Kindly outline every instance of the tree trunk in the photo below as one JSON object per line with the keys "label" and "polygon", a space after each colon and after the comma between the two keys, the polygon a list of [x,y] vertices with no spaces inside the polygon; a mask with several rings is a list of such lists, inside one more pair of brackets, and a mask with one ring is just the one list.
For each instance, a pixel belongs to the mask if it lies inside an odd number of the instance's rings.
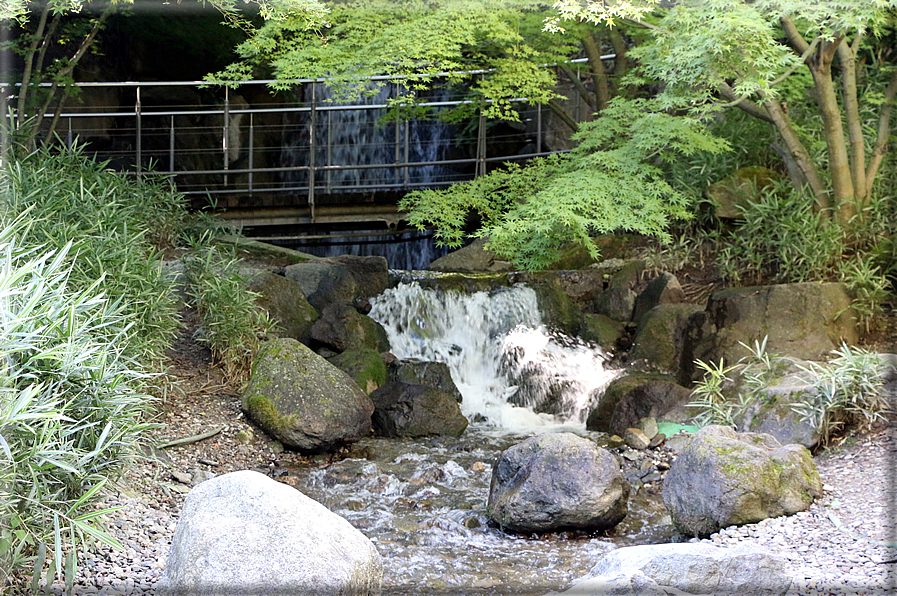
{"label": "tree trunk", "polygon": [[834,83],[831,74],[831,62],[840,40],[832,42],[825,41],[821,44],[816,56],[808,62],[818,95],[818,101],[828,153],[829,169],[832,182],[832,206],[837,209],[840,224],[846,224],[856,212],[856,196],[851,173],[851,169],[842,122],[842,114],[838,101]]}
{"label": "tree trunk", "polygon": [[591,32],[587,32],[583,35],[582,42],[591,67],[595,93],[595,107],[597,112],[602,111],[608,104],[610,97],[607,74],[602,61],[600,49],[594,37]]}
{"label": "tree trunk", "polygon": [[843,93],[850,147],[850,157],[851,173],[856,199],[863,204],[869,203],[869,190],[866,184],[865,146],[862,128],[862,121],[859,113],[858,96],[856,78],[856,52],[862,39],[862,34],[858,34],[854,40],[853,44],[848,44],[845,39],[838,47],[838,53],[842,69]]}

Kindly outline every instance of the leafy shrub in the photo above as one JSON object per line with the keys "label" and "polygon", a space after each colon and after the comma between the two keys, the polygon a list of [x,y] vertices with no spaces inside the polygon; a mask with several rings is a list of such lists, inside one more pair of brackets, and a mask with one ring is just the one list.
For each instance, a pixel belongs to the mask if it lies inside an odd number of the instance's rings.
{"label": "leafy shrub", "polygon": [[185,259],[188,293],[202,320],[197,339],[209,346],[215,359],[219,364],[228,378],[235,381],[245,379],[260,346],[260,340],[270,328],[270,323],[265,312],[255,304],[256,294],[248,289],[247,282],[237,268],[238,259],[233,253],[209,244],[205,238],[193,245],[190,255]]}
{"label": "leafy shrub", "polygon": [[[834,352],[835,358],[825,363],[810,362],[807,367],[798,367],[806,372],[817,391],[792,406],[793,411],[814,426],[820,435],[821,445],[827,445],[836,432],[850,428],[866,429],[874,422],[883,420],[891,408],[884,394],[885,365],[877,354],[845,345]],[[776,363],[789,360],[766,353],[766,337],[762,343],[756,343],[753,349],[743,345],[751,351],[751,355],[740,360],[738,365],[726,367],[722,359],[718,365],[697,360],[696,365],[706,373],[693,392],[694,399],[687,405],[699,410],[694,419],[699,425],[718,424],[735,427],[735,422],[758,398],[780,370]],[[731,374],[734,370],[739,378],[741,390],[731,397],[732,389],[737,385]]]}
{"label": "leafy shrub", "polygon": [[138,183],[105,168],[105,164],[89,160],[78,147],[54,153],[45,148],[10,164],[0,174],[3,191],[0,224],[6,226],[26,213],[30,224],[21,230],[19,241],[21,246],[40,246],[60,250],[71,243],[71,248],[66,254],[71,267],[69,283],[72,289],[86,289],[100,280],[99,290],[112,300],[121,300],[121,313],[130,323],[124,337],[127,354],[145,365],[159,363],[179,324],[172,282],[163,272],[158,251],[176,243],[187,216],[180,197],[166,181],[145,180]]}
{"label": "leafy shrub", "polygon": [[132,331],[133,313],[126,312],[123,301],[110,299],[101,293],[102,277],[86,288],[77,288],[69,245],[57,250],[39,251],[23,246],[12,237],[26,228],[20,222],[0,232],[0,355],[0,490],[0,590],[8,579],[3,574],[33,561],[35,570],[35,591],[48,547],[53,557],[47,582],[59,571],[70,584],[74,575],[77,549],[94,540],[121,547],[97,525],[101,512],[92,508],[103,486],[118,475],[140,433],[148,427],[141,420],[149,399],[132,388],[146,379],[125,356],[125,339]]}
{"label": "leafy shrub", "polygon": [[[761,192],[757,201],[742,209],[742,217],[735,232],[727,238],[727,247],[719,255],[718,266],[736,282],[759,283],[765,279],[775,282],[797,282],[829,279],[835,272],[845,247],[844,239],[838,229],[813,212],[812,201],[800,197],[798,191],[789,191],[784,182]],[[754,273],[754,278],[744,278],[747,272]]]}

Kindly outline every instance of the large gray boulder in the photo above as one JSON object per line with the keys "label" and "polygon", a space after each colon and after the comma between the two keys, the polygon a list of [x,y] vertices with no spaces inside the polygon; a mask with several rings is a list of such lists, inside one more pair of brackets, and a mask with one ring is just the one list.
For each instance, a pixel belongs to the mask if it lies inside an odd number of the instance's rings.
{"label": "large gray boulder", "polygon": [[844,342],[851,345],[859,341],[855,313],[850,307],[851,301],[842,283],[813,283],[802,283],[726,289],[713,293],[709,298],[705,313],[691,319],[689,333],[688,362],[698,359],[708,362],[719,362],[721,358],[731,365],[750,354],[745,346],[751,346],[767,337],[767,353],[807,360],[822,360]]}
{"label": "large gray boulder", "polygon": [[489,517],[504,530],[525,533],[570,530],[601,531],[614,527],[626,516],[630,487],[622,475],[617,461],[611,453],[596,446],[593,442],[570,433],[552,433],[531,438],[504,451],[494,467],[487,508]]}
{"label": "large gray boulder", "polygon": [[327,306],[322,310],[320,318],[315,322],[310,331],[310,335],[312,339],[339,353],[354,348],[361,348],[375,350],[379,352],[389,351],[389,344],[386,332],[381,325],[369,317],[358,312],[353,306],[343,303],[335,303]]}
{"label": "large gray boulder", "polygon": [[382,565],[380,556],[370,540],[345,520],[295,489],[252,471],[240,471],[222,475],[202,483],[189,492],[180,514],[159,591],[161,596],[221,596],[275,594],[289,594],[299,596],[358,596],[379,595],[381,591]]}
{"label": "large gray boulder", "polygon": [[285,276],[299,285],[308,301],[318,312],[322,312],[326,306],[337,303],[348,304],[354,303],[357,290],[357,285],[347,265],[329,260],[320,260],[295,264],[285,268]]}
{"label": "large gray boulder", "polygon": [[369,256],[341,255],[331,259],[347,267],[356,285],[355,301],[357,305],[364,305],[372,298],[382,293],[390,284],[387,258],[380,256]]}
{"label": "large gray boulder", "polygon": [[596,296],[593,307],[596,313],[605,315],[614,320],[624,323],[629,322],[632,318],[637,295],[628,287],[628,286],[610,287]]}
{"label": "large gray boulder", "polygon": [[642,316],[639,322],[630,356],[631,361],[645,361],[650,369],[671,374],[684,383],[682,371],[692,366],[687,347],[687,340],[691,316],[704,310],[701,306],[688,303],[668,303],[656,306]]}
{"label": "large gray boulder", "polygon": [[494,252],[485,248],[488,239],[478,238],[469,244],[433,261],[427,268],[431,270],[447,272],[500,272],[515,270],[510,262],[500,260]]}
{"label": "large gray boulder", "polygon": [[[584,578],[577,581],[572,588],[559,594],[566,596],[642,596],[697,595],[782,596],[788,591],[792,583],[787,561],[778,555],[751,545],[744,545],[733,548],[723,548],[705,543],[675,543],[625,547],[614,550],[603,556]],[[560,596],[554,592],[545,596]]]}
{"label": "large gray boulder", "polygon": [[772,436],[758,433],[738,433],[729,427],[708,426],[698,430],[673,463],[664,481],[663,499],[675,526],[684,533],[700,536],[706,536],[728,526],[755,523],[767,518],[793,514],[807,509],[822,493],[822,483],[811,455],[805,447],[795,444],[783,446]]}
{"label": "large gray boulder", "polygon": [[269,434],[287,447],[310,453],[327,451],[369,434],[374,406],[371,400],[347,374],[334,366],[297,341],[289,338],[281,338],[266,343],[260,350],[249,381],[241,400],[242,410]]}
{"label": "large gray boulder", "polygon": [[275,334],[303,341],[308,339],[313,324],[318,318],[318,313],[307,301],[301,287],[295,282],[290,280],[283,276],[266,271],[255,275],[249,282],[249,289],[260,294],[256,302],[269,313],[270,318],[278,325]]}
{"label": "large gray boulder", "polygon": [[371,421],[375,432],[378,436],[393,437],[416,437],[441,435],[460,436],[467,427],[468,422],[461,412],[457,401],[453,396],[441,390],[421,385],[398,382],[390,382],[371,393],[371,399],[376,407]]}
{"label": "large gray boulder", "polygon": [[685,301],[685,295],[677,278],[671,273],[665,272],[651,280],[648,284],[638,295],[635,301],[632,318],[637,324],[648,311],[661,304],[677,304]]}

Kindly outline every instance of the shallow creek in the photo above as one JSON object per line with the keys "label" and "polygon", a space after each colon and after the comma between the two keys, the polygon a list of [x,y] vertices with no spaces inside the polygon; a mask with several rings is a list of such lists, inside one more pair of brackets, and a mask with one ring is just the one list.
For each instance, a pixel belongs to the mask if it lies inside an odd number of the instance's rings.
{"label": "shallow creek", "polygon": [[[606,436],[584,430],[589,404],[619,372],[604,370],[605,354],[597,347],[548,333],[542,325],[533,290],[523,287],[465,294],[423,288],[413,283],[403,284],[374,300],[371,316],[386,327],[393,353],[400,359],[416,358],[447,363],[463,398],[460,408],[472,423],[460,438],[438,437],[419,439],[364,439],[354,447],[348,458],[322,466],[291,470],[296,487],[345,518],[373,541],[384,561],[384,594],[540,594],[565,588],[572,580],[585,574],[602,554],[619,546],[670,541],[674,532],[658,492],[643,488],[630,494],[628,517],[608,535],[581,535],[564,533],[541,536],[522,536],[505,533],[489,523],[485,514],[493,463],[501,451],[539,433],[568,431],[605,443]],[[554,414],[533,412],[532,406],[540,400],[539,391],[552,393]]]}

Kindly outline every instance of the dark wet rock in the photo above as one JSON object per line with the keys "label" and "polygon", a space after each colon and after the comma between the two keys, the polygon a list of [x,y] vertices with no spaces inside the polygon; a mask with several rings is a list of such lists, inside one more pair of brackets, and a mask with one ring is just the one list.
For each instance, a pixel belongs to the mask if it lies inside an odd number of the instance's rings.
{"label": "dark wet rock", "polygon": [[617,343],[625,335],[625,328],[624,324],[609,317],[601,314],[585,314],[582,319],[580,330],[578,336],[584,341],[594,343],[609,352],[613,350]]}
{"label": "dark wet rock", "polygon": [[671,374],[681,380],[683,375],[682,371],[692,366],[692,362],[688,359],[687,336],[690,325],[690,318],[694,313],[703,311],[702,306],[686,303],[670,303],[659,305],[647,312],[641,319],[637,328],[633,346],[630,352],[630,360],[635,361],[645,361],[649,369]]}
{"label": "dark wet rock", "polygon": [[490,518],[504,530],[524,533],[569,530],[601,531],[614,527],[626,516],[629,486],[621,474],[619,464],[611,453],[596,446],[593,442],[569,433],[552,433],[531,438],[504,451],[499,458],[494,468],[487,509]]}
{"label": "dark wet rock", "polygon": [[399,382],[390,382],[372,393],[371,398],[375,406],[372,421],[375,433],[380,436],[391,437],[416,437],[442,435],[453,436],[461,436],[469,423],[461,412],[458,403],[452,395],[440,390],[425,386]]}
{"label": "dark wet rock", "polygon": [[361,314],[352,306],[348,304],[331,304],[324,308],[319,319],[313,326],[311,330],[311,338],[338,352],[342,352],[351,348],[363,348],[383,352],[388,351],[389,347],[387,336],[385,331],[381,325],[369,317]]}
{"label": "dark wet rock", "polygon": [[355,441],[369,433],[374,406],[371,400],[348,375],[297,341],[289,338],[282,338],[268,342],[261,348],[241,402],[242,410],[268,434],[290,448],[309,453],[327,451]]}
{"label": "dark wet rock", "polygon": [[356,285],[355,304],[361,306],[366,305],[370,299],[381,294],[390,284],[387,259],[381,256],[368,256],[342,255],[332,258],[331,260],[346,266]]}
{"label": "dark wet rock", "polygon": [[392,360],[387,368],[388,381],[398,381],[406,383],[423,385],[441,390],[453,396],[458,403],[462,402],[462,396],[451,376],[451,372],[445,363],[420,360]]}
{"label": "dark wet rock", "polygon": [[685,409],[685,405],[690,399],[691,391],[676,384],[674,377],[657,373],[634,372],[613,380],[608,386],[595,407],[590,411],[587,421],[587,429],[620,434],[627,428],[637,426],[640,419],[649,416],[661,421],[674,422],[684,422],[690,415]]}
{"label": "dark wet rock", "polygon": [[274,331],[275,335],[305,341],[309,340],[311,327],[318,318],[318,313],[307,301],[301,287],[295,282],[290,280],[283,276],[266,271],[258,274],[249,281],[249,289],[261,295],[256,302],[268,312],[271,319],[277,326]]}
{"label": "dark wet rock", "polygon": [[607,316],[612,319],[624,323],[631,321],[635,304],[636,294],[628,287],[613,287],[604,291],[597,296],[593,305],[595,312]]}
{"label": "dark wet rock", "polygon": [[767,518],[793,514],[808,509],[815,499],[822,496],[822,484],[810,452],[803,446],[794,444],[783,446],[771,435],[756,433],[738,433],[731,428],[720,426],[707,426],[698,431],[673,463],[664,481],[663,500],[670,512],[674,525],[683,533],[698,536],[707,536],[728,526],[755,523]]}
{"label": "dark wet rock", "polygon": [[314,261],[292,265],[285,268],[285,277],[299,284],[308,301],[318,312],[322,312],[326,306],[333,304],[350,304],[354,302],[357,290],[357,285],[347,265],[329,260],[321,260]]}

